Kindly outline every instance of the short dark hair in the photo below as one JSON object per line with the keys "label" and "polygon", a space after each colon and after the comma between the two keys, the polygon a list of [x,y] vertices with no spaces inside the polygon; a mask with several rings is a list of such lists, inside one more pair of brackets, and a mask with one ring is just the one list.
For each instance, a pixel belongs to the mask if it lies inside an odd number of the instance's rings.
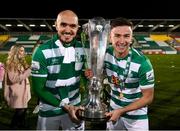
{"label": "short dark hair", "polygon": [[121,17],[113,19],[111,21],[111,29],[115,28],[113,27],[122,26],[131,26],[129,27],[133,28],[133,23],[128,19]]}

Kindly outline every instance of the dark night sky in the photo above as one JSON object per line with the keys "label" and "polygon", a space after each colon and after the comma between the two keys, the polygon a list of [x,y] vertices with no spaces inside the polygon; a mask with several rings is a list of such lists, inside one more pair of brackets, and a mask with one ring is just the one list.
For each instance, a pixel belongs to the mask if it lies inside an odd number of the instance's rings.
{"label": "dark night sky", "polygon": [[[23,3],[22,0],[18,0],[10,1],[6,0],[2,3],[7,6],[5,6],[1,5],[0,12],[0,17],[3,18],[56,18],[56,16],[59,12],[60,11],[66,9],[71,9],[75,11],[81,19],[86,19],[94,17],[99,16],[106,18],[107,18],[124,17],[132,19],[180,19],[180,9],[178,4],[173,2],[173,0],[170,1],[166,3],[167,0],[162,1],[156,0],[144,0],[144,2],[142,2],[142,0],[129,0],[25,0]],[[159,1],[158,3],[156,2]]]}

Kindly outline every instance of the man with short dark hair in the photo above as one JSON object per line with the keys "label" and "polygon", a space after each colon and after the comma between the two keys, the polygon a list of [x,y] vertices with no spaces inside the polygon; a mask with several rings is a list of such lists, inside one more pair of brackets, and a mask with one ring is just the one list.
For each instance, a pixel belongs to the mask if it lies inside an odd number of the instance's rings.
{"label": "man with short dark hair", "polygon": [[109,83],[111,84],[110,112],[106,113],[106,117],[110,117],[107,127],[108,129],[119,130],[148,130],[149,128],[148,117],[147,112],[147,106],[153,101],[154,91],[154,72],[151,64],[148,58],[144,55],[132,47],[130,45],[132,41],[133,35],[133,25],[131,21],[127,19],[123,18],[118,18],[111,21],[110,42],[113,44],[107,50],[105,57],[105,68]]}

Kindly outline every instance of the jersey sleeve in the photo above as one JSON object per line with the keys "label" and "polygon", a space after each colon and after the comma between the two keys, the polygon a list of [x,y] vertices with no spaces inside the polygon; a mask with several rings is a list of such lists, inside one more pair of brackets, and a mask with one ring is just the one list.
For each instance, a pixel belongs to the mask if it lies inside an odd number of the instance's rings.
{"label": "jersey sleeve", "polygon": [[140,87],[141,89],[145,89],[154,87],[154,71],[151,63],[149,59],[147,58],[146,58],[141,65],[139,72],[140,82]]}
{"label": "jersey sleeve", "polygon": [[44,54],[43,54],[41,49],[38,47],[36,51],[34,53],[32,57],[32,67],[31,65],[32,69],[31,73],[32,75],[32,88],[35,93],[41,100],[54,106],[59,106],[60,102],[60,100],[55,97],[52,93],[48,91],[46,87],[45,88],[48,73],[47,64]]}

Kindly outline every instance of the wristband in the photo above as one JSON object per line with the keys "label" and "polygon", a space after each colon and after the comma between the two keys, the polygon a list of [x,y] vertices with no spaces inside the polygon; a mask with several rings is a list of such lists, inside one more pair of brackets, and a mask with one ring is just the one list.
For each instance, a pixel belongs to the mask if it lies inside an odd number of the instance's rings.
{"label": "wristband", "polygon": [[69,104],[69,100],[70,99],[66,98],[61,101],[59,106],[61,107],[65,107],[64,106]]}

